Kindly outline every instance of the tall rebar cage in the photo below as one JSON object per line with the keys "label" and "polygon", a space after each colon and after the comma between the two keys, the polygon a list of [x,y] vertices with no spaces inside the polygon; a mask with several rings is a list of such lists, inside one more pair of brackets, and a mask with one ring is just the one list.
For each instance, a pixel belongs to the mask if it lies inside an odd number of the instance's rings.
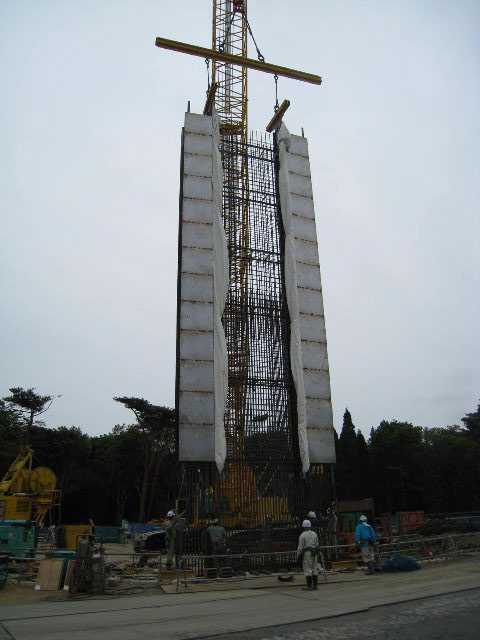
{"label": "tall rebar cage", "polygon": [[[289,343],[290,339],[289,314],[286,300],[283,258],[284,253],[283,228],[277,188],[277,155],[274,141],[264,136],[257,138],[251,137],[245,145],[237,137],[223,136],[221,148],[224,175],[223,216],[228,245],[230,266],[230,285],[223,318],[229,361],[229,385],[225,423],[228,459],[232,461],[245,461],[251,464],[296,464],[299,460],[297,443],[295,391],[290,368]],[[237,177],[242,171],[248,178],[246,184]]]}
{"label": "tall rebar cage", "polygon": [[227,526],[253,528],[267,524],[295,524],[309,508],[320,506],[320,495],[326,504],[331,499],[329,470],[322,465],[313,465],[307,478],[302,477],[297,436],[296,397],[290,365],[290,321],[285,289],[284,264],[284,237],[278,190],[278,152],[274,136],[252,136],[245,143],[240,136],[222,135],[221,151],[224,176],[223,199],[223,219],[228,245],[230,282],[223,318],[228,354],[228,389],[224,424],[227,444],[227,461],[221,476],[213,463],[185,463],[182,467],[182,475],[179,493],[190,521],[200,523],[214,514]]}

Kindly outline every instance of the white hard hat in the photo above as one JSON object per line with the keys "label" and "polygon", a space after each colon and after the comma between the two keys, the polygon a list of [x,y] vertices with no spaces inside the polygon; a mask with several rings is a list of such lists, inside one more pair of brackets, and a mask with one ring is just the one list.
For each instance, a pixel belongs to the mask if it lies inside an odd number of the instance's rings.
{"label": "white hard hat", "polygon": [[171,510],[170,509],[167,513],[167,517],[174,517],[175,515],[175,511]]}
{"label": "white hard hat", "polygon": [[302,522],[302,528],[311,528],[311,524],[310,520],[307,520],[307,519]]}
{"label": "white hard hat", "polygon": [[310,518],[316,518],[316,513],[313,511],[309,511],[307,515]]}
{"label": "white hard hat", "polygon": [[360,517],[360,521],[363,522],[367,522],[368,519],[367,518],[365,515],[361,515]]}

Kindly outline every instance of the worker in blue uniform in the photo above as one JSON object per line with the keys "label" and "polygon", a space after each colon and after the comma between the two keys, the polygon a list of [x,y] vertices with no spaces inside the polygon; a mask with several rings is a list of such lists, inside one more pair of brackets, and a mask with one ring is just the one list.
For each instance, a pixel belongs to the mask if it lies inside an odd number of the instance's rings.
{"label": "worker in blue uniform", "polygon": [[366,516],[362,515],[359,522],[356,527],[355,532],[355,542],[361,551],[362,559],[367,568],[367,575],[373,575],[375,568],[375,557],[374,548],[377,543],[377,537],[373,527],[369,524]]}

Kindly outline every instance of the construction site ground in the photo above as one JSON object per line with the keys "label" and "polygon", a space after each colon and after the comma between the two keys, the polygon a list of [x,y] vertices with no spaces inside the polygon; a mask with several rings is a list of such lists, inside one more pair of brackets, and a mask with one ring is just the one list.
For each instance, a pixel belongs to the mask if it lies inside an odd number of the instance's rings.
{"label": "construction site ground", "polygon": [[[180,639],[239,634],[239,638],[295,637],[291,633],[300,633],[299,638],[329,638],[330,621],[322,627],[320,621],[335,617],[366,615],[373,617],[368,623],[369,628],[381,614],[381,608],[401,604],[404,610],[418,610],[420,602],[449,595],[445,602],[467,602],[480,595],[480,554],[472,554],[458,559],[425,563],[420,571],[366,576],[361,572],[330,575],[327,583],[320,583],[318,591],[302,591],[303,582],[299,576],[291,583],[281,583],[274,576],[255,579],[255,589],[249,581],[233,589],[224,584],[221,590],[180,593],[167,593],[159,588],[144,591],[141,595],[91,597],[79,599],[68,598],[68,594],[35,594],[37,601],[21,599],[19,591],[22,587],[14,585],[0,594],[0,640],[52,639],[85,640],[100,637],[104,640],[128,640],[136,638]],[[417,637],[447,637],[442,635],[423,636],[419,627]],[[436,611],[447,611],[446,607],[436,604]],[[288,633],[276,631],[290,624]],[[314,627],[323,629],[320,635],[314,633]],[[296,628],[300,625],[307,626],[307,631]],[[357,637],[349,634],[337,637]]]}

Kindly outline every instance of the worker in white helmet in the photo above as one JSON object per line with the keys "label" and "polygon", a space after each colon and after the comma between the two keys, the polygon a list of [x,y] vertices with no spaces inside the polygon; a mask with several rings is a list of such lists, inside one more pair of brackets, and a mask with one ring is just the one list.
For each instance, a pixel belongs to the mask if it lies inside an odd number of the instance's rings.
{"label": "worker in white helmet", "polygon": [[365,515],[361,515],[355,531],[355,542],[360,550],[361,552],[362,559],[367,569],[367,574],[370,575],[374,574],[375,568],[375,555],[374,548],[377,543],[377,536],[372,526],[368,523],[368,519]]}
{"label": "worker in white helmet", "polygon": [[302,565],[304,574],[306,578],[306,589],[311,590],[316,590],[318,586],[318,579],[319,569],[318,565],[319,545],[319,541],[317,533],[312,530],[310,520],[305,519],[302,524],[302,532],[299,537],[297,552],[297,558],[302,558]]}
{"label": "worker in white helmet", "polygon": [[172,569],[175,552],[175,523],[176,515],[174,510],[169,510],[166,515],[166,518],[163,524],[165,531],[167,555],[166,564],[167,569]]}
{"label": "worker in white helmet", "polygon": [[316,531],[318,533],[319,524],[319,520],[318,519],[315,511],[312,510],[307,513],[306,519],[310,521],[312,529]]}

